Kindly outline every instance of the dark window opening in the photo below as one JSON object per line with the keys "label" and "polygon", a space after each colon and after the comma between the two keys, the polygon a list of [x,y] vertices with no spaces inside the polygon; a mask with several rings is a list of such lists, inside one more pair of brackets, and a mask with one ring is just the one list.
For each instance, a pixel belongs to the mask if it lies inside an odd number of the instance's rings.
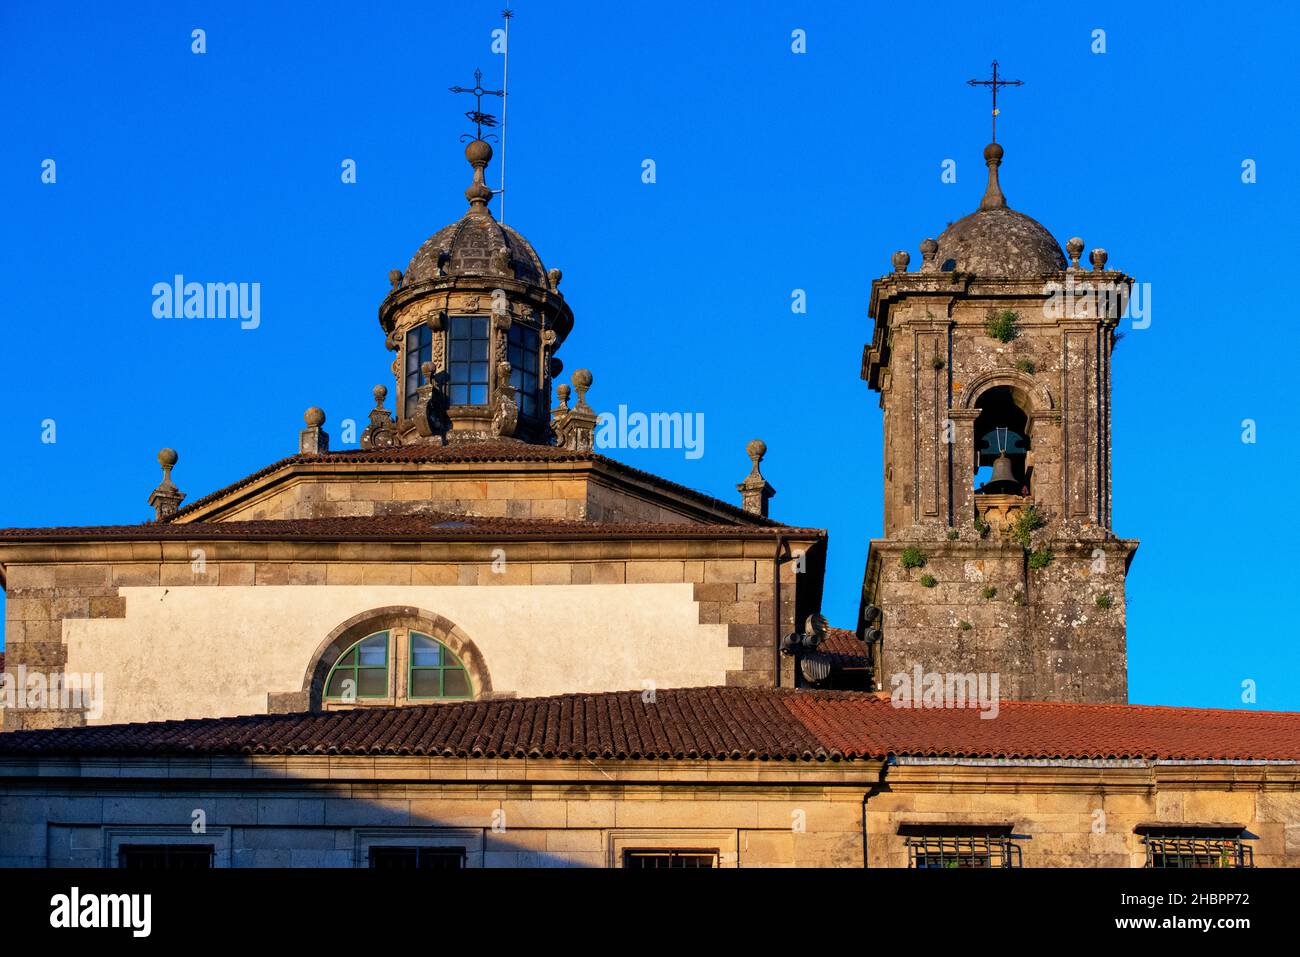
{"label": "dark window opening", "polygon": [[624,851],[624,867],[630,869],[703,869],[716,868],[718,864],[718,850],[648,849],[630,849]]}
{"label": "dark window opening", "polygon": [[537,330],[516,322],[511,325],[508,335],[508,360],[511,366],[511,384],[515,391],[521,414],[527,417],[536,418],[538,414],[538,395],[540,356],[540,337]]}
{"label": "dark window opening", "polygon": [[976,456],[974,480],[975,490],[980,494],[1029,495],[1032,487],[1032,457],[1027,415],[1010,387],[1000,386],[988,390],[980,396],[977,404],[980,411],[974,426]]}
{"label": "dark window opening", "polygon": [[133,869],[193,870],[212,868],[215,850],[212,844],[186,844],[166,845],[162,844],[134,845],[123,844],[118,847],[118,867]]}
{"label": "dark window opening", "polygon": [[489,363],[489,318],[482,316],[455,316],[450,319],[450,389],[449,400],[452,405],[486,405],[488,401]]}
{"label": "dark window opening", "polygon": [[414,870],[419,869],[462,869],[465,865],[465,849],[461,847],[429,846],[371,846],[369,850],[369,867],[377,869]]}
{"label": "dark window opening", "polygon": [[405,352],[405,417],[409,418],[416,414],[418,398],[416,391],[428,381],[421,371],[424,363],[432,361],[432,329],[423,324],[407,332]]}

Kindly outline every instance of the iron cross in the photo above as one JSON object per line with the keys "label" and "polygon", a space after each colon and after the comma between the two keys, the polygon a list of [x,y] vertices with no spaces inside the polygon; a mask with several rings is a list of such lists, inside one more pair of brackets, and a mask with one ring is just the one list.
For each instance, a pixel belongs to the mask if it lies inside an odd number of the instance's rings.
{"label": "iron cross", "polygon": [[992,141],[996,143],[996,119],[999,113],[997,106],[997,91],[1000,86],[1016,86],[1023,85],[1023,81],[1017,80],[1007,80],[999,78],[998,71],[998,63],[995,59],[992,63],[992,78],[984,80],[972,79],[967,81],[970,86],[983,86],[990,87],[992,92]]}
{"label": "iron cross", "polygon": [[[504,90],[487,90],[481,86],[482,72],[476,69],[475,76],[476,85],[472,88],[457,86],[450,87],[450,92],[457,94],[467,93],[475,95],[476,101],[475,108],[465,114],[470,121],[476,124],[476,139],[483,139],[482,127],[495,127],[497,122],[496,117],[489,113],[481,112],[481,96],[486,95],[504,97]],[[462,141],[470,135],[465,134],[461,136]]]}

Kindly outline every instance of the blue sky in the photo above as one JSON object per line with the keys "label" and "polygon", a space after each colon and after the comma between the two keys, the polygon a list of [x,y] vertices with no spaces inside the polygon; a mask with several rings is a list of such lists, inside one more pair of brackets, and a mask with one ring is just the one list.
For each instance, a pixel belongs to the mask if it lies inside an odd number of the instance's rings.
{"label": "blue sky", "polygon": [[[1114,529],[1143,541],[1128,578],[1131,701],[1240,708],[1242,681],[1258,682],[1258,707],[1300,709],[1300,666],[1292,599],[1300,565],[1293,357],[1300,346],[1290,265],[1297,217],[1295,5],[969,4],[793,3],[608,5],[520,2],[512,25],[508,218],[564,276],[577,326],[561,353],[567,368],[591,368],[594,406],[705,413],[705,455],[691,461],[679,450],[625,450],[615,457],[732,501],[748,467],[745,442],[765,438],[775,517],[831,531],[825,611],[836,624],[853,625],[868,540],[880,532],[880,410],[859,373],[871,279],[889,272],[890,253],[916,245],[977,205],[982,188],[988,100],[965,84],[998,57],[1005,74],[1026,81],[1001,99],[1002,185],[1012,206],[1110,253],[1110,264],[1151,285],[1152,326],[1129,333],[1114,355]],[[0,527],[145,521],[161,445],[180,450],[176,482],[194,498],[294,451],[305,406],[324,406],[331,424],[365,417],[373,384],[390,379],[376,312],[388,282],[427,236],[462,214],[469,175],[458,141],[466,107],[446,87],[500,79],[501,59],[489,50],[501,0],[450,5],[337,3],[6,4],[0,11],[0,269],[4,330],[0,362]],[[199,281],[260,282],[262,325],[155,320],[150,288],[178,273]],[[791,314],[792,290],[806,290],[807,314]],[[340,182],[342,160],[357,161],[357,183]],[[192,29],[206,30],[207,53],[191,53]],[[943,160],[957,160],[957,183],[941,183]],[[41,161],[53,158],[58,182],[41,183]],[[807,53],[791,52],[792,30],[806,30]],[[657,183],[641,182],[644,159],[656,161]],[[1241,182],[1244,159],[1256,161],[1257,183]],[[1106,53],[1091,52],[1093,30],[1106,30]],[[1257,442],[1241,442],[1245,418],[1257,422]],[[45,419],[56,421],[57,443],[41,442]]]}

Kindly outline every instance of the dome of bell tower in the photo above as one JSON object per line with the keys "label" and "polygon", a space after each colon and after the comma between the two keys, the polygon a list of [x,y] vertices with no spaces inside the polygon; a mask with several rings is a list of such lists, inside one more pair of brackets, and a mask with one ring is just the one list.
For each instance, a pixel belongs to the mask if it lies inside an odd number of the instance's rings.
{"label": "dome of bell tower", "polygon": [[976,211],[950,224],[939,236],[936,260],[941,271],[954,271],[982,277],[1028,278],[1058,273],[1066,267],[1066,260],[1059,243],[1044,226],[1032,218],[1009,207],[1000,187],[998,172],[1004,153],[1002,146],[993,142],[983,150],[989,173],[985,195]]}

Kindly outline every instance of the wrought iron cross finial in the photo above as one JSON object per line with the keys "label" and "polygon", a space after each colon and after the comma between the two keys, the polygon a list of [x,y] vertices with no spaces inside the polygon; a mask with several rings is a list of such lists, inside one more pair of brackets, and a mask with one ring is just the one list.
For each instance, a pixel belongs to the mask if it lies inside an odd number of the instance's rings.
{"label": "wrought iron cross finial", "polygon": [[[465,93],[474,95],[476,99],[475,108],[464,115],[476,125],[475,139],[484,140],[483,127],[491,128],[497,126],[497,119],[493,114],[482,112],[481,107],[481,96],[486,95],[504,97],[504,90],[488,90],[481,86],[482,70],[476,69],[474,74],[475,86],[471,88],[456,86],[449,87],[450,92],[457,94]],[[462,142],[472,135],[467,133],[461,136]],[[489,137],[496,138],[494,134],[489,133]]]}
{"label": "wrought iron cross finial", "polygon": [[992,94],[992,142],[996,143],[996,119],[999,113],[997,106],[997,92],[999,87],[1006,86],[1015,86],[1024,85],[1022,80],[1009,80],[1001,79],[998,74],[998,63],[995,59],[992,63],[992,79],[981,80],[975,79],[968,80],[968,85],[990,87]]}

